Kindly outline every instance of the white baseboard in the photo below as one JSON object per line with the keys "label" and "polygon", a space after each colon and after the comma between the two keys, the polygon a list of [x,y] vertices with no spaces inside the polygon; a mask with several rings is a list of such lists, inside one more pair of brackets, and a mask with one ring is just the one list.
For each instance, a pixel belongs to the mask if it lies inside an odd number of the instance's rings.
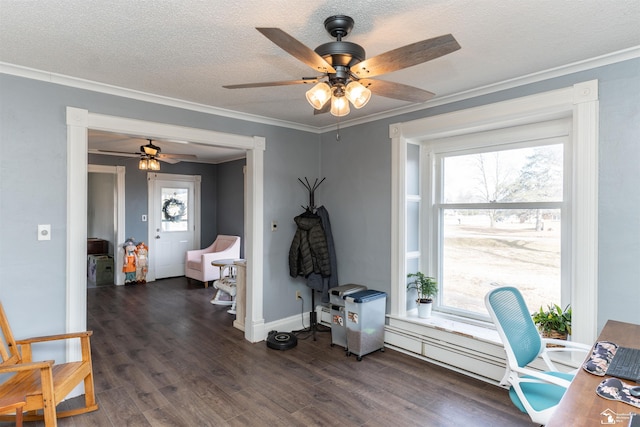
{"label": "white baseboard", "polygon": [[[274,330],[280,332],[291,332],[304,329],[310,326],[310,312],[304,312],[304,313],[276,320],[271,322],[265,323],[264,328],[264,335],[263,339],[266,340],[269,332]],[[316,315],[318,323],[324,326],[330,327],[331,325],[330,311],[328,307],[321,305],[316,305]]]}

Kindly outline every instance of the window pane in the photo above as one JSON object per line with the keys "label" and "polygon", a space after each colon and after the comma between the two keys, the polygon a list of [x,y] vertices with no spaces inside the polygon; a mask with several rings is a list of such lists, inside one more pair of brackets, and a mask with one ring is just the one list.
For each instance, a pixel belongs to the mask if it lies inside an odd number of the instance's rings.
{"label": "window pane", "polygon": [[411,202],[411,201],[407,203],[407,233],[406,237],[407,252],[419,251],[419,209],[420,205],[419,202]]}
{"label": "window pane", "polygon": [[162,188],[161,191],[162,198],[161,215],[161,224],[163,232],[172,231],[187,231],[189,214],[187,207],[188,207],[188,188]]}
{"label": "window pane", "polygon": [[406,176],[406,189],[407,195],[419,195],[419,181],[420,177],[419,170],[419,158],[420,150],[419,146],[412,144],[408,144],[407,149]]}
{"label": "window pane", "polygon": [[444,158],[444,192],[443,203],[539,202],[561,201],[563,197],[563,144],[552,145],[463,155]]}
{"label": "window pane", "polygon": [[532,312],[541,306],[554,303],[561,304],[561,222],[559,209],[505,210],[460,210],[444,209],[444,222],[441,291],[441,307],[478,313],[487,315],[484,303],[484,295],[494,287],[508,285],[517,287],[523,294],[529,308]]}

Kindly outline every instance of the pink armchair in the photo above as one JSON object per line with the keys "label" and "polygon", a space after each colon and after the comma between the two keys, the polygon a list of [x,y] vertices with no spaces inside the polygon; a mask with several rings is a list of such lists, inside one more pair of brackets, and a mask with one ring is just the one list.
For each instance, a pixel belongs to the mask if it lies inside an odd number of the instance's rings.
{"label": "pink armchair", "polygon": [[205,288],[208,287],[208,282],[216,280],[220,278],[220,271],[219,267],[211,265],[211,261],[222,259],[240,259],[240,245],[241,241],[240,236],[218,235],[212,245],[204,249],[187,251],[185,263],[185,275],[189,280],[193,279],[204,282]]}

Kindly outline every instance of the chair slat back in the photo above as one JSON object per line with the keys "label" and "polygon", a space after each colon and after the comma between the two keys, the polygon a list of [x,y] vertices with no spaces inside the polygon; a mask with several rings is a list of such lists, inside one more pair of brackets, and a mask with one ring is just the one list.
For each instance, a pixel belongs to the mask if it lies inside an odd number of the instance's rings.
{"label": "chair slat back", "polygon": [[2,358],[0,365],[12,365],[20,362],[21,357],[19,352],[5,312],[1,302],[0,303],[0,355]]}
{"label": "chair slat back", "polygon": [[522,296],[518,289],[513,287],[502,287],[490,291],[486,297],[487,307],[503,340],[507,339],[504,346],[509,346],[517,361],[518,367],[524,367],[533,361],[542,350],[542,341]]}

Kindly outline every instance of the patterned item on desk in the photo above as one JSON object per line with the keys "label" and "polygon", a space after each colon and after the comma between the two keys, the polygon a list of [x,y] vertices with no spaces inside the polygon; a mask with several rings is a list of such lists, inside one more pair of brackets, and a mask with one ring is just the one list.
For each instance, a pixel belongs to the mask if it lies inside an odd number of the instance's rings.
{"label": "patterned item on desk", "polygon": [[618,347],[615,343],[604,341],[600,341],[595,344],[591,357],[584,362],[583,367],[584,370],[592,374],[599,376],[604,376],[615,354]]}
{"label": "patterned item on desk", "polygon": [[630,393],[630,387],[635,387],[616,378],[607,378],[598,385],[596,392],[599,396],[609,400],[615,400],[623,402],[636,407],[640,408],[640,398],[632,396]]}

